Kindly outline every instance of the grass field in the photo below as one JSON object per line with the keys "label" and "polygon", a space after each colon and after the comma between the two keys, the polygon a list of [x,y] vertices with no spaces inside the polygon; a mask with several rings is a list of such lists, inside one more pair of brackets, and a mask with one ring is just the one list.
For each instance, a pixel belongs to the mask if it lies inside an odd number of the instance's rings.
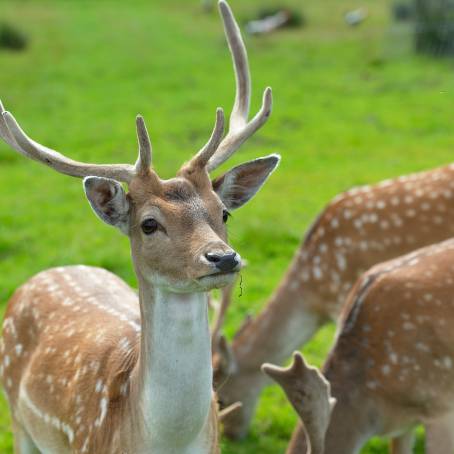
{"label": "grass field", "polygon": [[[228,222],[233,245],[251,263],[243,275],[243,296],[236,298],[226,325],[231,336],[247,312],[258,312],[281,277],[308,224],[332,196],[348,187],[451,162],[454,152],[454,62],[412,56],[408,49],[408,31],[391,27],[388,2],[340,0],[308,0],[303,3],[308,26],[299,30],[288,30],[265,37],[247,39],[254,85],[253,107],[259,106],[261,91],[267,84],[274,88],[275,108],[269,124],[232,160],[236,163],[272,152],[281,152],[284,161],[259,196]],[[28,34],[31,47],[20,53],[0,51],[0,97],[33,138],[76,159],[97,162],[134,162],[136,155],[134,116],[140,112],[147,119],[153,142],[155,167],[163,177],[172,177],[178,166],[204,143],[211,129],[215,107],[231,107],[234,91],[231,65],[218,17],[201,13],[198,0],[110,1],[1,1],[0,18],[15,24]],[[81,263],[107,267],[135,286],[127,240],[95,219],[83,194],[81,182],[55,173],[24,158],[0,144],[0,298],[2,310],[15,288],[39,270],[57,265]],[[237,444],[225,442],[223,453],[283,453],[296,419],[280,390],[274,386],[265,392],[249,439]],[[305,349],[309,359],[318,365],[322,362],[332,340],[333,326],[323,330]],[[344,25],[341,13],[360,4],[368,6],[371,16],[363,26],[353,29]],[[0,401],[0,453],[13,452],[6,402]],[[239,20],[251,17],[260,5],[278,3],[271,0],[230,0]],[[386,441],[372,440],[363,453],[386,453]],[[302,1],[289,0],[285,2],[298,8]],[[422,434],[418,439],[418,452],[422,452]]]}

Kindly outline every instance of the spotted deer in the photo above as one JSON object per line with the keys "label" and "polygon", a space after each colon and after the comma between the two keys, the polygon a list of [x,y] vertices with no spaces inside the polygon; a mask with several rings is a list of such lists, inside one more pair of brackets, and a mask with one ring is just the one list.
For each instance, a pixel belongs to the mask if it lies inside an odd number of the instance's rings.
{"label": "spotted deer", "polygon": [[[0,135],[13,149],[66,175],[84,177],[83,184],[90,205],[101,220],[129,236],[133,263],[139,286],[138,295],[118,277],[103,269],[84,266],[69,266],[46,270],[33,277],[14,293],[6,310],[1,344],[0,373],[11,411],[16,453],[44,452],[49,453],[158,453],[198,454],[218,452],[216,406],[213,398],[210,338],[207,314],[207,291],[230,284],[241,267],[241,256],[227,244],[226,223],[229,212],[245,204],[260,188],[279,162],[279,156],[272,155],[242,164],[211,181],[208,174],[226,161],[267,119],[271,110],[271,89],[266,89],[261,110],[249,121],[250,84],[246,51],[237,25],[227,2],[220,0],[219,6],[236,73],[236,99],[230,119],[230,130],[224,138],[224,111],[218,109],[213,133],[207,144],[169,180],[162,180],[151,166],[151,145],[143,118],[137,117],[139,156],[135,165],[93,165],[74,161],[34,141],[25,134],[12,115],[1,106]],[[128,185],[127,194],[121,183]]]}
{"label": "spotted deer", "polygon": [[[323,374],[330,384],[333,397],[337,400],[325,437],[323,453],[349,454],[358,453],[365,442],[374,435],[386,435],[392,437],[392,452],[396,454],[408,454],[412,452],[412,429],[418,424],[426,425],[426,453],[431,454],[454,453],[454,434],[452,430],[454,419],[454,334],[450,334],[451,315],[454,319],[454,240],[450,239],[373,267],[359,279],[349,295],[341,316],[341,320],[335,343],[323,368]],[[280,383],[307,428],[306,422],[308,409],[303,410],[307,402],[298,390],[308,386],[307,378],[302,375],[287,373],[281,369]],[[293,435],[287,454],[300,454],[306,447],[306,433],[301,423]],[[264,366],[265,372],[269,373],[269,366]]]}
{"label": "spotted deer", "polygon": [[240,438],[246,435],[260,392],[269,381],[260,372],[260,366],[266,362],[281,364],[298,348],[310,339],[315,332],[329,320],[336,320],[351,288],[361,273],[378,263],[403,255],[421,247],[442,241],[454,235],[454,164],[436,169],[384,181],[374,185],[355,188],[334,198],[322,212],[307,233],[284,276],[263,310],[254,319],[248,318],[235,336],[230,346],[221,337],[214,359],[217,381],[222,384],[218,392],[221,403],[228,405],[241,400],[243,407],[225,419],[225,434],[232,438]]}

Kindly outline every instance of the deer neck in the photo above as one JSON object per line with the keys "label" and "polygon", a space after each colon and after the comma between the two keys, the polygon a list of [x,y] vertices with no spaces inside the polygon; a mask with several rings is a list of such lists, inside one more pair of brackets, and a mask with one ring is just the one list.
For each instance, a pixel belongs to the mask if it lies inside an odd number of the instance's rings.
{"label": "deer neck", "polygon": [[209,437],[206,433],[209,429],[212,394],[212,378],[211,349],[207,310],[207,297],[205,293],[180,294],[155,287],[146,280],[139,278],[139,293],[142,324],[140,359],[138,363],[138,396],[144,418],[144,428],[148,440],[145,444],[153,446],[154,453],[200,453],[209,452]]}

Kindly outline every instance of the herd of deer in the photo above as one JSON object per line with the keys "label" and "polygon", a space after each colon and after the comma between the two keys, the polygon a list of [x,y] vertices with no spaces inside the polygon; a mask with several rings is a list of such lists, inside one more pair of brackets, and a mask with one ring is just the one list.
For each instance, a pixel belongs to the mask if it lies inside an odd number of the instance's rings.
{"label": "herd of deer", "polygon": [[[315,221],[264,311],[254,319],[247,319],[230,346],[221,333],[235,278],[242,265],[241,257],[227,244],[225,224],[230,212],[251,199],[280,162],[276,154],[242,164],[211,181],[209,173],[225,162],[270,116],[272,100],[270,88],[266,89],[260,111],[249,121],[250,81],[246,51],[238,27],[226,1],[218,1],[236,74],[236,98],[225,138],[223,110],[218,109],[213,133],[207,144],[169,180],[162,180],[151,166],[151,143],[142,117],[137,118],[139,156],[135,165],[94,165],[77,162],[30,139],[0,102],[0,137],[15,150],[66,175],[82,177],[87,200],[99,218],[121,230],[130,239],[133,264],[139,284],[138,295],[118,277],[102,269],[84,266],[66,266],[42,271],[14,292],[5,314],[0,351],[0,376],[10,405],[16,453],[198,454],[219,452],[218,421],[222,419],[225,435],[235,439],[246,435],[260,392],[270,377],[281,385],[300,418],[287,453],[338,454],[357,453],[371,436],[389,435],[393,454],[412,452],[412,429],[419,424],[425,425],[427,453],[454,453],[454,335],[449,335],[450,316],[454,317],[454,235],[454,165],[354,189],[336,197]],[[337,337],[322,371],[307,365],[300,353],[294,353],[292,365],[286,369],[264,363],[282,363],[328,320],[338,320]],[[213,329],[209,330],[207,291],[224,287]]]}

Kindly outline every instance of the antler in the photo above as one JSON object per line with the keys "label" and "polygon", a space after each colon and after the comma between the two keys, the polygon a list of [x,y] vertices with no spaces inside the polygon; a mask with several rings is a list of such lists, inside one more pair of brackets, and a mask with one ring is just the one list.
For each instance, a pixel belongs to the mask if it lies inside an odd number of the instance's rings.
{"label": "antler", "polygon": [[129,183],[139,170],[149,169],[151,162],[151,145],[142,116],[137,118],[137,133],[139,141],[139,156],[136,166],[128,164],[91,164],[79,162],[68,158],[56,151],[46,147],[32,140],[21,128],[12,114],[6,111],[0,100],[0,137],[15,150],[27,157],[40,162],[55,169],[57,171],[64,174],[77,177],[95,176],[111,178],[123,182]]}
{"label": "antler", "polygon": [[[231,10],[225,0],[219,0],[219,6],[230,51],[232,56],[236,80],[236,96],[229,123],[229,133],[222,139],[224,128],[224,118],[222,110],[218,109],[214,131],[208,143],[190,162],[192,168],[205,168],[210,172],[222,164],[252,135],[265,123],[271,113],[272,101],[271,87],[265,90],[261,109],[252,120],[248,121],[250,102],[250,96],[251,86],[247,55],[240,31]],[[143,118],[139,116],[136,123],[139,146],[139,157],[135,165],[125,164],[91,164],[74,161],[61,154],[34,141],[23,131],[11,113],[6,112],[0,101],[0,137],[15,150],[24,155],[51,167],[61,173],[77,177],[95,176],[111,178],[128,183],[138,174],[149,172],[151,163],[151,145]]]}
{"label": "antler", "polygon": [[139,148],[139,154],[138,159],[136,163],[135,168],[136,173],[141,174],[146,174],[150,169],[152,161],[152,148],[150,140],[146,126],[144,120],[142,116],[138,115],[136,119],[136,125]]}
{"label": "antler", "polygon": [[226,1],[220,0],[219,6],[230,51],[232,56],[236,80],[236,97],[230,118],[229,131],[208,163],[207,170],[211,172],[223,163],[251,136],[263,125],[271,114],[272,102],[272,91],[269,87],[264,91],[262,106],[260,110],[252,120],[248,122],[250,103],[250,97],[251,85],[247,54],[245,46],[241,36],[240,30],[231,10]]}
{"label": "antler", "polygon": [[284,390],[290,402],[299,415],[303,423],[305,432],[310,444],[310,448],[309,453],[316,454],[323,454],[324,450],[324,442],[325,436],[330,420],[331,413],[336,401],[330,394],[330,385],[317,368],[308,366],[303,357],[298,351],[293,354],[293,362],[291,366],[287,368],[282,368],[269,364],[262,365],[262,371],[278,383]]}

